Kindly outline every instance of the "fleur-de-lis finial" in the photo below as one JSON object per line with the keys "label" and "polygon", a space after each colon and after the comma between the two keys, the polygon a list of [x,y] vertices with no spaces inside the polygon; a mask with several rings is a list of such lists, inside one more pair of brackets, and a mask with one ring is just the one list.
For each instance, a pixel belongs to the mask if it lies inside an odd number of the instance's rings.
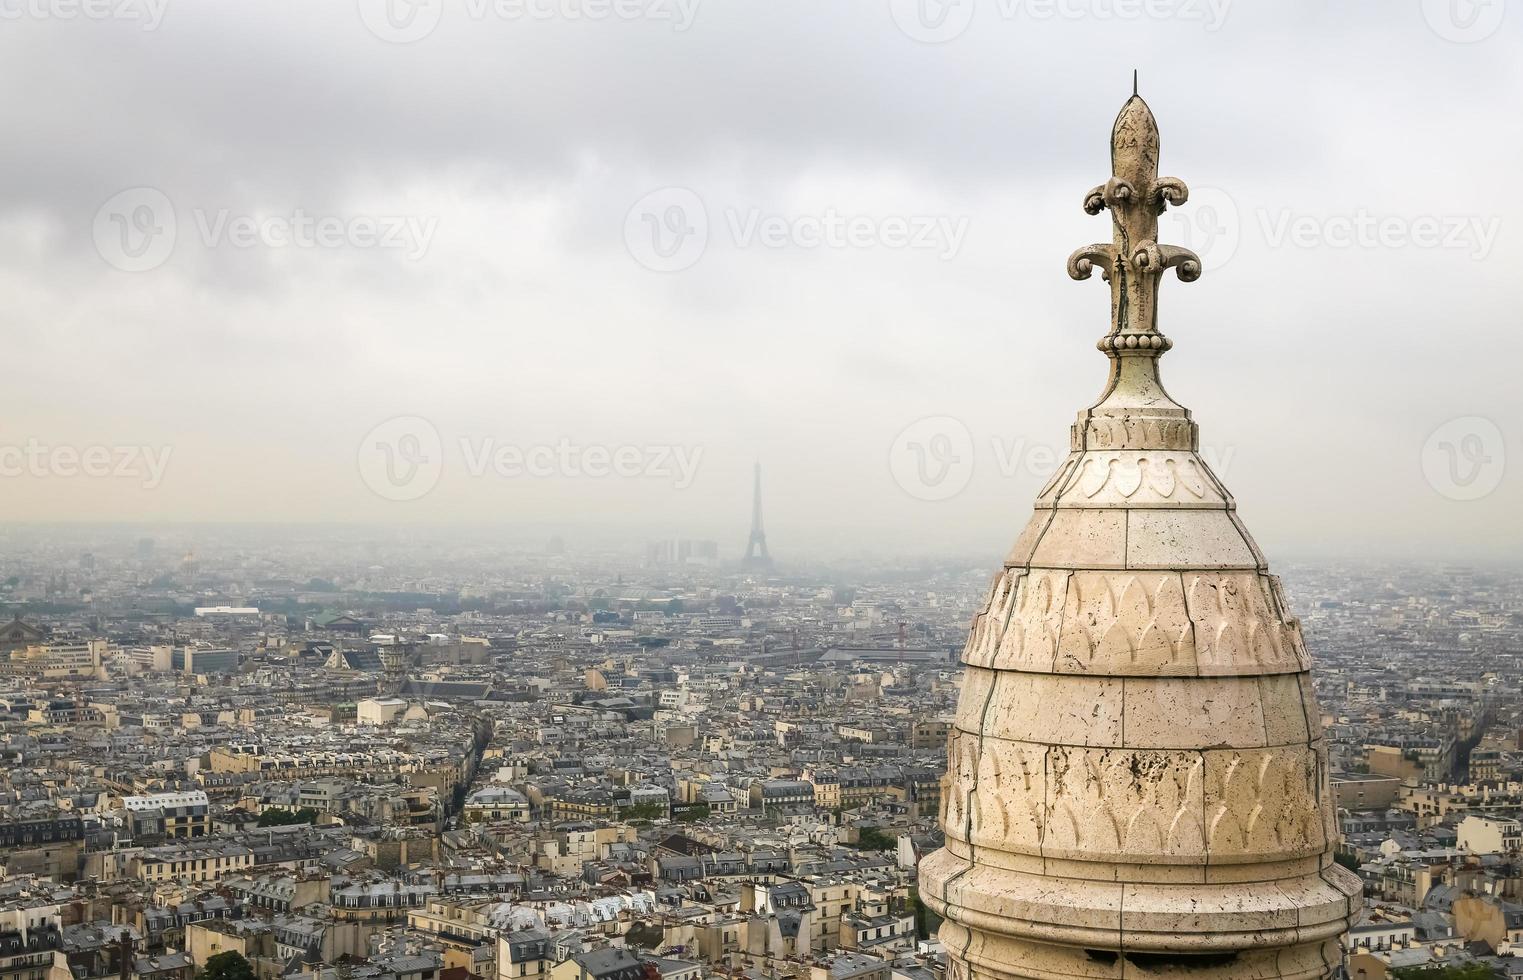
{"label": "fleur-de-lis finial", "polygon": [[1092,215],[1110,209],[1114,230],[1114,243],[1090,245],[1075,252],[1068,260],[1068,273],[1075,279],[1088,279],[1098,265],[1112,292],[1112,327],[1097,346],[1110,356],[1158,356],[1173,345],[1157,328],[1157,291],[1164,271],[1173,268],[1181,281],[1192,282],[1202,274],[1199,257],[1187,248],[1158,244],[1158,216],[1170,205],[1182,205],[1188,198],[1188,187],[1178,178],[1158,177],[1159,135],[1154,116],[1144,100],[1137,94],[1137,76],[1134,70],[1134,93],[1119,112],[1112,131],[1112,178],[1087,193],[1083,208]]}

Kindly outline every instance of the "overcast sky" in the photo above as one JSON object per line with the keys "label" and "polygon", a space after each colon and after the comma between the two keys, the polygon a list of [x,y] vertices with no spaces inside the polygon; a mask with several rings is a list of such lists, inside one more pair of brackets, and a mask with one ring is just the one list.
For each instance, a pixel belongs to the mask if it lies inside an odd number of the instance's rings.
{"label": "overcast sky", "polygon": [[763,462],[769,539],[779,557],[855,549],[1002,554],[1017,533],[1076,413],[1105,378],[1106,287],[1067,279],[1063,260],[1078,245],[1110,239],[1109,220],[1082,212],[1084,191],[1108,177],[1108,130],[1137,70],[1163,133],[1163,170],[1191,184],[1192,203],[1165,218],[1163,237],[1203,252],[1205,277],[1164,286],[1160,322],[1177,346],[1162,364],[1173,397],[1195,411],[1210,458],[1269,553],[1513,556],[1523,542],[1523,385],[1519,385],[1523,6],[1460,0],[469,0],[0,0],[0,291],[8,358],[0,465],[8,521],[291,521],[588,523],[718,539],[732,557],[746,539],[753,461]]}

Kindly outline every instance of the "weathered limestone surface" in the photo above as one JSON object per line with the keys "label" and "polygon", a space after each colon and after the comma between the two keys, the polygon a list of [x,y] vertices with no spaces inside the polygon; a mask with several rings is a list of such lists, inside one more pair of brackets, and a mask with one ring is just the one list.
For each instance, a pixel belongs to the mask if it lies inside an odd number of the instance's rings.
{"label": "weathered limestone surface", "polygon": [[1112,289],[1112,330],[1098,344],[1112,364],[1106,391],[1072,426],[1072,452],[1043,491],[972,627],[963,659],[966,671],[943,790],[945,847],[921,862],[921,895],[942,917],[951,980],[1155,977],[1328,979],[1339,963],[1338,938],[1359,906],[1360,883],[1331,859],[1336,833],[1327,761],[1301,630],[1226,489],[1198,454],[1198,427],[1157,378],[1158,357],[1173,345],[1156,330],[1156,293],[1162,273],[1172,267],[1185,282],[1199,277],[1199,261],[1187,250],[1156,244],[1157,214],[1189,196],[1182,181],[1157,177],[1158,135],[1151,111],[1136,95],[1124,105],[1113,131],[1113,178],[1086,197],[1086,211],[1112,211],[1115,242],[1083,248],[1069,260],[1070,274],[1083,280],[1098,266]]}

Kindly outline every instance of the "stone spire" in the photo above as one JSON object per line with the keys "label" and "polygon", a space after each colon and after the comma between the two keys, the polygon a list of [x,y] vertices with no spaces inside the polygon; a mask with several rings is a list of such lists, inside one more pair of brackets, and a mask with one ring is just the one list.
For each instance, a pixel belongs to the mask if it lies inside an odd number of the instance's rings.
{"label": "stone spire", "polygon": [[1191,282],[1202,270],[1193,252],[1157,242],[1158,214],[1189,197],[1183,181],[1158,177],[1159,135],[1147,103],[1134,94],[1119,113],[1112,134],[1112,178],[1086,195],[1087,212],[1111,211],[1114,241],[1082,248],[1069,259],[1069,274],[1085,280],[1098,265],[1111,289],[1112,327],[1098,345],[1111,361],[1107,387],[1071,428],[1071,453],[1045,488],[973,625],[963,657],[965,674],[942,795],[946,847],[921,862],[920,895],[942,917],[950,980],[1186,977],[1205,980],[1332,977],[1341,960],[1338,941],[1359,906],[1360,882],[1331,859],[1337,832],[1324,744],[1301,630],[1225,487],[1198,454],[1198,427],[1159,381],[1158,360],[1172,345],[1157,329],[1157,293],[1166,269]]}

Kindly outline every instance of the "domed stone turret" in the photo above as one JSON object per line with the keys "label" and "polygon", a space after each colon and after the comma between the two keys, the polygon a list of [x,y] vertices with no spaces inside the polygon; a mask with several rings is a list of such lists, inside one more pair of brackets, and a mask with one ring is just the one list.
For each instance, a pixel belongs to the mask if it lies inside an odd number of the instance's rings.
{"label": "domed stone turret", "polygon": [[920,894],[940,915],[951,980],[1185,977],[1205,979],[1330,978],[1340,963],[1339,938],[1359,907],[1360,881],[1332,860],[1337,831],[1326,754],[1301,631],[1229,493],[1198,454],[1198,426],[1159,382],[1158,358],[1173,345],[1157,330],[1157,286],[1170,267],[1186,282],[1200,277],[1200,260],[1186,249],[1157,244],[1157,215],[1189,197],[1183,181],[1158,177],[1159,132],[1147,104],[1134,93],[1112,130],[1112,178],[1086,195],[1086,211],[1111,211],[1115,241],[1081,249],[1068,260],[1072,277],[1087,280],[1097,266],[1110,286],[1113,324],[1098,346],[1110,360],[1110,377],[1098,402],[1081,412],[1071,430],[1071,453],[1045,488],[973,625],[963,658],[966,670],[943,789],[944,847],[920,866]]}

